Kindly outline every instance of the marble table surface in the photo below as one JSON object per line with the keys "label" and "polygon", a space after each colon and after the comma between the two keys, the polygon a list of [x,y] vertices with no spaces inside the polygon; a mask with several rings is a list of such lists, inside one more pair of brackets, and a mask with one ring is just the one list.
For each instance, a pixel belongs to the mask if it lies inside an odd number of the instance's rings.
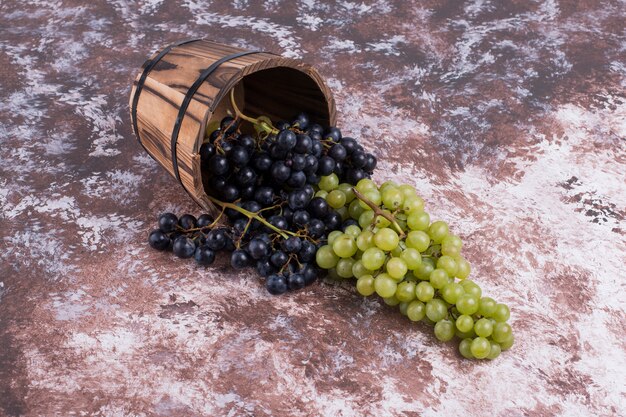
{"label": "marble table surface", "polygon": [[[626,92],[625,1],[339,1],[139,1],[3,0],[0,9],[0,415],[209,416],[626,416]],[[408,181],[420,190],[433,217],[447,220],[466,243],[464,251],[484,292],[510,305],[517,344],[492,363],[462,360],[453,345],[439,343],[426,326],[415,325],[381,302],[359,297],[349,284],[334,286],[323,282],[288,296],[271,297],[253,272],[234,273],[223,258],[208,270],[149,249],[145,238],[161,211],[199,212],[183,190],[136,143],[128,116],[129,87],[148,54],[180,38],[203,37],[248,48],[271,50],[315,64],[334,92],[342,130],[360,138],[381,161],[375,178]]]}

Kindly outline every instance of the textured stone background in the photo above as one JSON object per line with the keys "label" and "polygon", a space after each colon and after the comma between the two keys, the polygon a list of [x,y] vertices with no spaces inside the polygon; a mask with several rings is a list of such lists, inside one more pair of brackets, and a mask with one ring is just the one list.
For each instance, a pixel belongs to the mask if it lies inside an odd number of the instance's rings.
{"label": "textured stone background", "polygon": [[[378,1],[323,3],[316,0],[251,2],[247,1],[1,1],[0,9],[0,415],[34,415],[425,416],[626,416],[626,291],[624,271],[626,260],[626,3],[618,1],[472,1]],[[177,39],[197,36],[306,59],[320,70],[336,94],[341,128],[361,139],[382,160],[377,178],[409,181],[420,189],[434,218],[446,219],[466,241],[465,251],[485,292],[511,305],[517,344],[493,363],[462,361],[452,344],[440,344],[425,326],[415,325],[376,300],[363,300],[348,286],[318,285],[280,299],[269,296],[253,273],[232,273],[223,261],[207,270],[149,249],[144,241],[159,212],[197,211],[177,183],[143,152],[132,135],[127,106],[130,83],[149,53]]]}

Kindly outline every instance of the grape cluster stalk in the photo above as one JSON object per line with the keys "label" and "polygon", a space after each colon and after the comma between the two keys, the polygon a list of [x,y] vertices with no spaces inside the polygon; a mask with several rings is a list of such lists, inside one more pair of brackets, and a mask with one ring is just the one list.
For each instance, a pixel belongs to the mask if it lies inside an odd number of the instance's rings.
{"label": "grape cluster stalk", "polygon": [[[344,229],[330,232],[325,245],[321,246],[316,253],[316,261],[319,267],[327,270],[330,277],[337,279],[356,278],[356,291],[363,296],[379,295],[389,306],[398,306],[400,312],[414,322],[422,321],[431,324],[436,338],[444,342],[457,338],[461,355],[466,358],[494,359],[513,345],[514,338],[511,326],[507,322],[511,314],[507,306],[483,295],[480,287],[468,278],[471,272],[471,265],[461,254],[463,243],[458,236],[451,234],[447,223],[439,220],[432,222],[430,216],[424,209],[424,202],[411,185],[387,181],[379,187],[370,179],[361,179],[354,188],[345,184],[324,187],[323,192],[327,202],[333,208],[345,214]],[[320,184],[326,183],[327,179],[323,177]]]}

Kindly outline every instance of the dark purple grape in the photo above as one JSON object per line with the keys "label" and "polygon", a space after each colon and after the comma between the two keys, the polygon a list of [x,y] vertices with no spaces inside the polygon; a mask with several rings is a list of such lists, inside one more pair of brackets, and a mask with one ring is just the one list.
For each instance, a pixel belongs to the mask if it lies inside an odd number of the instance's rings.
{"label": "dark purple grape", "polygon": [[328,153],[328,155],[336,161],[338,162],[342,161],[347,157],[347,153],[345,148],[340,144],[336,144],[331,147]]}
{"label": "dark purple grape", "polygon": [[196,262],[200,265],[206,266],[210,265],[214,262],[215,258],[215,252],[207,246],[205,244],[204,246],[200,246],[196,248],[194,255]]}
{"label": "dark purple grape", "polygon": [[197,220],[193,215],[189,214],[184,214],[184,215],[180,217],[178,221],[178,225],[183,229],[187,230],[188,229],[192,229],[197,227]]}
{"label": "dark purple grape", "polygon": [[235,269],[241,269],[245,267],[250,265],[251,259],[249,255],[243,249],[237,249],[232,252],[231,257],[231,266]]}
{"label": "dark purple grape", "polygon": [[198,218],[196,223],[198,228],[199,227],[204,227],[208,226],[214,222],[214,218],[211,215],[207,214],[203,214],[198,217]]}
{"label": "dark purple grape", "polygon": [[291,274],[288,278],[288,286],[290,290],[296,290],[304,288],[305,284],[305,280],[303,275],[298,273],[293,273],[295,274]]}
{"label": "dark purple grape", "polygon": [[308,135],[304,134],[298,134],[297,137],[296,143],[294,149],[295,152],[301,153],[303,154],[311,152],[312,147],[313,143],[311,139]]}
{"label": "dark purple grape", "polygon": [[196,246],[193,240],[185,236],[179,236],[174,240],[173,245],[173,250],[174,254],[180,258],[188,258],[193,257],[196,249]]}
{"label": "dark purple grape", "polygon": [[212,229],[207,235],[205,244],[212,250],[217,251],[224,249],[226,242],[226,237],[225,230],[221,228],[217,229]]}
{"label": "dark purple grape", "polygon": [[280,268],[287,263],[287,262],[289,258],[287,254],[285,252],[281,251],[275,251],[270,257],[270,261],[275,267]]}
{"label": "dark purple grape", "polygon": [[321,176],[326,176],[331,174],[335,168],[336,164],[335,160],[329,156],[322,156],[318,161],[318,165],[317,174]]}
{"label": "dark purple grape", "polygon": [[301,241],[299,237],[295,236],[291,236],[283,241],[282,240],[281,247],[285,252],[290,253],[297,253],[301,248]]}
{"label": "dark purple grape", "polygon": [[266,280],[266,288],[269,293],[273,295],[278,295],[282,294],[286,292],[288,288],[286,279],[283,275],[273,274],[268,276]]}
{"label": "dark purple grape", "polygon": [[297,139],[296,134],[290,130],[283,130],[277,135],[277,139],[276,143],[279,148],[287,151],[292,149],[295,147]]}
{"label": "dark purple grape", "polygon": [[324,198],[320,197],[315,197],[308,203],[307,209],[312,216],[316,218],[321,219],[325,218],[329,213],[329,208],[328,204]]}
{"label": "dark purple grape", "polygon": [[209,159],[208,164],[208,169],[211,174],[216,176],[223,175],[227,173],[229,169],[229,164],[225,156],[219,155],[214,155]]}
{"label": "dark purple grape", "polygon": [[153,248],[159,250],[167,250],[170,244],[170,239],[162,230],[157,229],[152,231],[149,235],[149,245]]}
{"label": "dark purple grape", "polygon": [[246,165],[250,159],[250,155],[245,147],[241,146],[234,146],[230,152],[228,158],[233,165],[237,167],[241,167]]}
{"label": "dark purple grape", "polygon": [[176,228],[178,224],[178,219],[176,215],[172,213],[167,212],[160,215],[158,221],[159,229],[165,233],[173,232]]}

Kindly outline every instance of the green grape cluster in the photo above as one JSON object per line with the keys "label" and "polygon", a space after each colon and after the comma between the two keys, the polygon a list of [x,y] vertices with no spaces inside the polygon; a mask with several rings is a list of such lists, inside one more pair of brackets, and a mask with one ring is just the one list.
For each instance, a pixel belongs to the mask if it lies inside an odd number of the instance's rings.
{"label": "green grape cluster", "polygon": [[431,221],[429,214],[424,210],[424,202],[413,186],[387,181],[379,187],[370,179],[362,179],[354,188],[348,184],[339,184],[335,176],[321,178],[317,195],[325,198],[328,204],[342,214],[345,226],[343,231],[334,231],[329,234],[326,244],[319,248],[316,255],[317,265],[328,270],[330,277],[346,279],[356,278],[356,291],[363,296],[380,295],[386,304],[399,307],[400,312],[414,322],[423,321],[433,325],[436,339],[446,342],[456,338],[460,339],[459,350],[464,358],[493,359],[512,346],[514,339],[511,326],[507,322],[511,313],[507,306],[483,295],[480,287],[469,278],[471,265],[461,254],[463,242],[458,236],[451,234],[445,221]]}

